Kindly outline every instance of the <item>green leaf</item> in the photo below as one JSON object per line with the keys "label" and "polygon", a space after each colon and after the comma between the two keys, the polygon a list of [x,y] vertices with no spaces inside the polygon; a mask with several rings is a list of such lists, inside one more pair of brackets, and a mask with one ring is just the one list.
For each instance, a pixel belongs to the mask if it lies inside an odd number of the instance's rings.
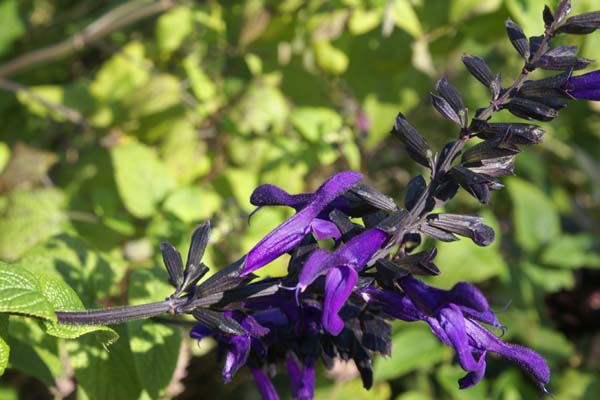
{"label": "green leaf", "polygon": [[198,100],[205,101],[210,99],[216,95],[216,89],[215,85],[208,75],[204,72],[198,58],[191,55],[183,59],[183,66],[191,85],[192,91]]}
{"label": "green leaf", "polygon": [[35,275],[17,266],[13,266],[0,262],[0,313],[18,314],[28,316],[36,317],[52,321],[56,321],[56,317],[52,306],[48,300],[42,293],[42,289],[40,283]]}
{"label": "green leaf", "polygon": [[489,0],[484,2],[477,0],[452,0],[449,11],[449,18],[452,23],[462,22],[468,18],[472,18],[473,16],[491,13],[496,11],[502,5],[502,0]]}
{"label": "green leaf", "polygon": [[9,146],[4,142],[0,142],[0,172],[1,174],[4,170],[11,157],[11,151]]}
{"label": "green leaf", "polygon": [[540,190],[532,184],[518,178],[511,178],[506,180],[506,184],[513,203],[513,223],[515,227],[515,235],[519,244],[527,251],[534,251],[544,244],[548,243],[559,235],[561,230],[559,216],[555,207],[548,197]]}
{"label": "green leaf", "polygon": [[394,21],[397,26],[407,32],[415,38],[417,38],[421,36],[423,32],[422,26],[414,9],[408,0],[394,0],[392,9]]}
{"label": "green leaf", "polygon": [[210,171],[212,162],[206,142],[199,140],[197,130],[192,122],[187,118],[176,119],[178,120],[169,119],[169,123],[164,132],[158,132],[161,139],[160,155],[170,172],[175,178],[180,185],[192,184],[197,178],[205,175]]}
{"label": "green leaf", "polygon": [[[539,389],[532,385],[530,379],[525,378],[523,373],[516,366],[509,369],[504,370],[498,377],[491,382],[493,386],[492,390],[493,396],[488,396],[495,399],[518,400],[525,400],[539,397]],[[555,382],[555,376],[553,375],[552,381]],[[554,384],[552,390],[554,395]]]}
{"label": "green leaf", "polygon": [[2,384],[0,384],[0,398],[4,400],[19,400],[19,396],[17,391],[16,388],[9,386],[5,386]]}
{"label": "green leaf", "polygon": [[373,400],[390,399],[392,394],[392,390],[389,383],[385,382],[380,382],[376,383],[368,390],[364,388],[360,379],[356,378],[349,382],[343,382],[343,384],[339,385],[317,386],[314,393],[314,400],[343,400],[347,399],[358,400]]}
{"label": "green leaf", "polygon": [[315,60],[318,66],[324,71],[333,75],[340,75],[344,73],[348,67],[349,59],[347,55],[341,50],[333,46],[329,41],[324,40],[320,40],[313,43],[313,48],[315,55]]}
{"label": "green leaf", "polygon": [[542,254],[542,262],[546,264],[558,267],[571,269],[582,268],[600,268],[600,252],[598,248],[598,238],[592,235],[583,233],[575,235],[563,235],[559,236],[548,245]]}
{"label": "green leaf", "polygon": [[[131,42],[124,47],[121,52],[116,54],[103,64],[95,79],[90,86],[91,91],[94,98],[103,102],[110,103],[120,100],[135,92],[138,88],[143,87],[150,77],[149,67],[151,64],[149,60],[145,58],[145,50],[143,45],[139,42]],[[105,110],[112,115],[113,111]]]}
{"label": "green leaf", "polygon": [[[73,289],[68,286],[63,280],[55,276],[44,274],[38,274],[37,276],[40,283],[42,293],[52,305],[55,311],[81,311],[86,309]],[[67,325],[51,321],[44,322],[46,328],[46,332],[51,335],[62,338],[71,339],[77,338],[88,333],[94,332],[101,343],[108,345],[114,343],[118,338],[116,332],[106,326],[96,325]]]}
{"label": "green leaf", "polygon": [[178,6],[160,16],[157,22],[156,31],[156,36],[159,48],[162,56],[167,57],[174,51],[178,49],[183,41],[189,34],[193,32],[193,18],[191,8],[184,6]]}
{"label": "green leaf", "polygon": [[19,2],[16,0],[6,0],[0,3],[0,25],[3,29],[0,29],[0,56],[8,52],[12,43],[19,38],[26,32],[26,28],[19,14]]}
{"label": "green leaf", "polygon": [[55,111],[41,103],[38,99],[42,99],[47,102],[52,104],[59,105],[63,104],[63,102],[65,95],[65,88],[58,85],[40,85],[38,86],[30,87],[31,91],[17,91],[17,98],[22,105],[31,113],[45,118],[50,117],[57,121],[65,121],[65,116],[59,112]]}
{"label": "green leaf", "polygon": [[526,261],[519,263],[519,267],[526,276],[534,283],[545,291],[550,293],[565,289],[572,289],[575,285],[575,278],[572,271],[565,269],[548,268],[547,266],[540,266]]}
{"label": "green leaf", "polygon": [[348,27],[350,32],[355,35],[360,35],[372,30],[382,23],[382,9],[372,10],[366,10],[359,8],[353,10],[352,14],[348,22]]}
{"label": "green leaf", "polygon": [[525,34],[530,35],[539,35],[543,34],[544,26],[543,20],[540,16],[546,2],[545,0],[531,0],[527,1],[515,0],[506,0],[505,3],[511,14],[511,17],[520,25],[525,28]]}
{"label": "green leaf", "polygon": [[435,337],[424,323],[423,324],[403,325],[401,330],[394,334],[392,341],[392,355],[388,358],[379,357],[375,359],[374,366],[374,379],[377,381],[394,379],[417,369],[429,369],[435,364],[446,358],[447,351],[439,340]]}
{"label": "green leaf", "polygon": [[250,203],[250,196],[257,185],[257,181],[256,172],[249,170],[230,167],[226,172],[226,177],[232,192],[240,207],[246,211],[250,211],[254,208]]}
{"label": "green leaf", "polygon": [[328,108],[318,107],[298,107],[291,113],[290,118],[293,125],[304,138],[310,142],[319,142],[325,135],[339,131],[342,126],[342,120],[338,113]]}
{"label": "green leaf", "polygon": [[220,209],[222,201],[218,195],[209,189],[202,189],[193,185],[192,187],[181,187],[172,192],[166,200],[163,207],[165,211],[168,211],[184,222],[188,223],[210,219],[214,213]]}
{"label": "green leaf", "polygon": [[164,165],[152,149],[140,143],[132,142],[112,148],[111,153],[115,174],[115,178],[120,197],[128,211],[134,216],[140,218],[146,218],[151,216],[155,213],[157,205],[175,185],[174,180]]}
{"label": "green leaf", "polygon": [[91,308],[96,306],[96,301],[105,297],[119,294],[117,283],[121,281],[125,273],[125,265],[115,262],[111,262],[100,253],[95,251],[78,237],[62,234],[53,237],[30,250],[24,257],[19,260],[19,265],[35,275],[42,274],[53,274],[66,282],[80,297],[84,305]]}
{"label": "green leaf", "polygon": [[[128,330],[126,326],[120,325],[114,327],[121,339],[111,346],[109,350],[100,346],[88,334],[76,340],[65,342],[78,384],[78,388],[87,398],[95,400],[129,400],[141,398],[142,387],[136,372],[136,367],[130,347]],[[148,371],[157,367],[154,365],[146,365]]]}
{"label": "green leaf", "polygon": [[66,222],[62,211],[65,196],[58,190],[51,187],[31,190],[16,190],[7,194],[5,206],[0,206],[0,246],[0,259],[12,261],[19,257],[30,248],[39,242],[61,231],[64,227]]}
{"label": "green leaf", "polygon": [[2,376],[7,366],[9,361],[10,347],[7,342],[8,338],[8,328],[9,322],[8,315],[0,315],[0,376]]}
{"label": "green leaf", "polygon": [[36,317],[44,319],[47,333],[62,338],[75,338],[90,332],[101,332],[100,338],[103,343],[109,344],[115,341],[118,337],[111,329],[103,326],[92,326],[62,325],[57,322],[54,311],[84,310],[83,304],[75,292],[59,277],[50,273],[38,272],[34,273],[29,271],[21,265],[10,266],[6,264],[0,264],[0,312],[4,313],[17,314]]}
{"label": "green leaf", "polygon": [[59,345],[58,338],[48,335],[36,321],[18,318],[10,318],[8,342],[10,349],[9,368],[18,370],[30,376],[37,378],[48,387],[55,386],[57,379],[63,375],[63,370],[64,366],[59,354]]}
{"label": "green leaf", "polygon": [[[181,342],[180,330],[175,327],[146,320],[140,320],[127,323],[132,354],[139,380],[144,390],[154,399],[164,397],[164,393],[172,378],[178,359]],[[159,276],[147,270],[137,270],[132,274],[130,287],[128,291],[130,304],[141,304],[163,299],[173,292],[172,287],[167,284],[164,276]]]}
{"label": "green leaf", "polygon": [[276,87],[275,82],[269,82],[265,80],[260,80],[251,84],[236,108],[232,112],[231,116],[240,132],[247,133],[265,134],[269,132],[281,133],[287,120],[289,112],[289,107],[287,102],[280,90]]}
{"label": "green leaf", "polygon": [[600,374],[591,372],[587,372],[572,368],[566,368],[558,378],[553,380],[553,394],[557,399],[566,400],[595,400],[600,390]]}

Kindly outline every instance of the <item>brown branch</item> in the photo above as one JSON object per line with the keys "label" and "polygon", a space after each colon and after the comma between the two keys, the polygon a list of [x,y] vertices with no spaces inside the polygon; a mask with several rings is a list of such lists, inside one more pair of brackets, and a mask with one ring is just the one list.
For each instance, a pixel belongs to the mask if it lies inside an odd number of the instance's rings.
{"label": "brown branch", "polygon": [[125,3],[108,12],[89,25],[85,30],[61,42],[27,53],[0,65],[0,78],[12,75],[38,65],[54,61],[81,50],[88,45],[117,30],[133,24],[138,21],[165,11],[177,4],[175,0],[160,0],[150,3],[139,0]]}
{"label": "brown branch", "polygon": [[0,76],[0,90],[5,90],[16,94],[23,93],[32,100],[38,103],[47,109],[60,115],[69,121],[78,125],[87,126],[88,124],[85,118],[76,110],[58,103],[51,102],[36,93],[28,87],[15,82],[4,79]]}

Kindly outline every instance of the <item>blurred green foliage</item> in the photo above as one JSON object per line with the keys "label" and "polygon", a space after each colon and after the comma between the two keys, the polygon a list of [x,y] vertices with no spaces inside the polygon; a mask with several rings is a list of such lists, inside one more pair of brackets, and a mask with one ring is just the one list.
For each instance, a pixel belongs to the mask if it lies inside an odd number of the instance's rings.
{"label": "blurred green foliage", "polygon": [[[428,106],[428,93],[442,74],[460,89],[471,110],[487,105],[488,94],[459,64],[462,52],[483,56],[508,81],[518,73],[521,64],[505,36],[503,21],[510,16],[530,35],[541,34],[543,0],[382,0],[190,1],[178,2],[161,14],[118,29],[99,40],[82,45],[56,61],[22,68],[0,82],[0,259],[15,265],[3,267],[30,283],[29,297],[48,304],[46,333],[37,323],[18,317],[0,317],[0,370],[9,367],[0,384],[0,398],[63,398],[76,389],[77,399],[114,399],[210,396],[250,399],[258,397],[248,374],[241,372],[232,384],[223,387],[210,343],[197,350],[185,331],[148,320],[114,328],[121,338],[106,351],[96,337],[63,331],[53,323],[52,309],[102,306],[160,300],[168,294],[157,245],[167,239],[183,250],[195,225],[210,218],[214,230],[205,262],[216,269],[236,259],[289,214],[288,210],[261,210],[248,225],[249,195],[257,184],[269,182],[293,192],[313,189],[330,173],[349,168],[364,171],[367,181],[400,201],[409,178],[420,171],[388,133],[397,112],[403,111],[437,149],[457,133]],[[550,388],[558,399],[594,399],[600,389],[599,326],[600,211],[600,106],[583,103],[570,106],[547,130],[545,143],[518,156],[517,177],[505,180],[508,190],[493,194],[491,209],[482,213],[498,234],[495,245],[481,249],[466,241],[440,245],[437,261],[443,272],[429,283],[446,288],[463,279],[480,284],[508,329],[505,339],[534,348],[548,358],[553,374]],[[456,381],[463,373],[453,362],[453,353],[421,326],[394,325],[393,355],[374,364],[376,386],[369,392],[363,390],[352,367],[342,365],[331,373],[319,372],[316,396],[325,399],[532,399],[540,394],[518,367],[497,359],[489,361],[487,378],[476,388],[459,392]],[[3,0],[0,4],[0,72],[4,62],[71,37],[123,2],[114,0]],[[566,39],[581,46],[584,57],[600,58],[600,34]],[[447,209],[481,213],[480,206],[461,195]],[[574,1],[574,14],[600,8],[599,0]],[[259,272],[264,275],[282,274],[286,263],[276,262]],[[44,287],[65,292],[55,297],[43,295]],[[288,393],[285,378],[276,379],[281,394]],[[104,330],[104,342],[116,338],[114,331]],[[130,2],[140,8],[151,1]]]}

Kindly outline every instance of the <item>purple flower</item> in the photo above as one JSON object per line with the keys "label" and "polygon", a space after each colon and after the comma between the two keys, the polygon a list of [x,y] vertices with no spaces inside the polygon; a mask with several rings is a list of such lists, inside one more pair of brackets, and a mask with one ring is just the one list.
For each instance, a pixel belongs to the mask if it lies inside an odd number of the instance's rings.
{"label": "purple flower", "polygon": [[501,327],[485,298],[475,287],[467,283],[461,282],[448,291],[431,287],[409,275],[400,279],[399,283],[405,294],[377,289],[371,287],[364,289],[361,293],[364,299],[381,307],[389,316],[410,322],[420,320],[427,322],[435,335],[447,345],[455,348],[459,363],[468,374],[458,381],[461,389],[468,388],[478,383],[484,377],[487,351],[496,353],[516,362],[536,379],[544,391],[551,373],[544,359],[532,350],[519,346],[506,343],[483,327],[480,322]]}
{"label": "purple flower", "polygon": [[297,294],[303,292],[320,276],[325,275],[325,294],[323,308],[322,324],[325,330],[334,335],[338,335],[344,327],[344,321],[339,317],[338,313],[341,309],[352,292],[358,278],[358,274],[377,251],[381,249],[387,238],[387,234],[378,229],[373,228],[356,236],[332,253],[322,249],[315,250],[309,257],[300,273],[296,290]]}
{"label": "purple flower", "polygon": [[265,374],[263,370],[259,368],[252,368],[251,371],[255,380],[256,385],[260,393],[263,400],[279,400],[279,397],[269,377]]}
{"label": "purple flower", "polygon": [[291,385],[292,397],[295,400],[313,400],[315,381],[315,371],[314,358],[308,356],[305,360],[301,370],[296,360],[291,356],[287,356],[286,363]]}
{"label": "purple flower", "polygon": [[569,77],[567,81],[562,88],[571,97],[577,99],[583,99],[596,101],[600,100],[600,70],[596,70],[582,75]]}
{"label": "purple flower", "polygon": [[247,254],[246,263],[242,275],[246,275],[267,264],[292,249],[301,242],[305,235],[313,231],[318,238],[331,237],[337,230],[332,223],[326,224],[327,228],[323,227],[324,223],[316,219],[322,211],[337,197],[345,192],[362,179],[362,175],[356,172],[349,171],[335,174],[322,184],[313,195],[295,195],[302,196],[301,201],[273,186],[259,186],[259,193],[263,193],[262,204],[289,204],[299,210],[296,214],[277,227],[266,236]]}
{"label": "purple flower", "polygon": [[269,333],[269,329],[262,326],[251,316],[245,314],[240,311],[225,312],[228,317],[235,319],[248,332],[245,334],[232,336],[218,332],[215,332],[200,324],[193,327],[190,333],[190,337],[200,340],[209,336],[214,336],[219,342],[225,352],[225,364],[223,370],[223,378],[226,383],[230,382],[233,376],[246,363],[252,346],[261,350],[262,346],[258,345],[258,338],[264,336]]}

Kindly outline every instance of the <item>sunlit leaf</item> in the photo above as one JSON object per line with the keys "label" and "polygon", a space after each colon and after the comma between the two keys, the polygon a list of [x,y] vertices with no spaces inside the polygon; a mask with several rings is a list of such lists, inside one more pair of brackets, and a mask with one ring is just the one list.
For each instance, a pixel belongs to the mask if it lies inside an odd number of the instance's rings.
{"label": "sunlit leaf", "polygon": [[157,204],[161,201],[174,186],[174,180],[162,162],[152,149],[140,143],[131,142],[111,149],[111,154],[115,172],[115,178],[120,197],[128,211],[136,217],[141,218],[149,217],[155,212]]}

